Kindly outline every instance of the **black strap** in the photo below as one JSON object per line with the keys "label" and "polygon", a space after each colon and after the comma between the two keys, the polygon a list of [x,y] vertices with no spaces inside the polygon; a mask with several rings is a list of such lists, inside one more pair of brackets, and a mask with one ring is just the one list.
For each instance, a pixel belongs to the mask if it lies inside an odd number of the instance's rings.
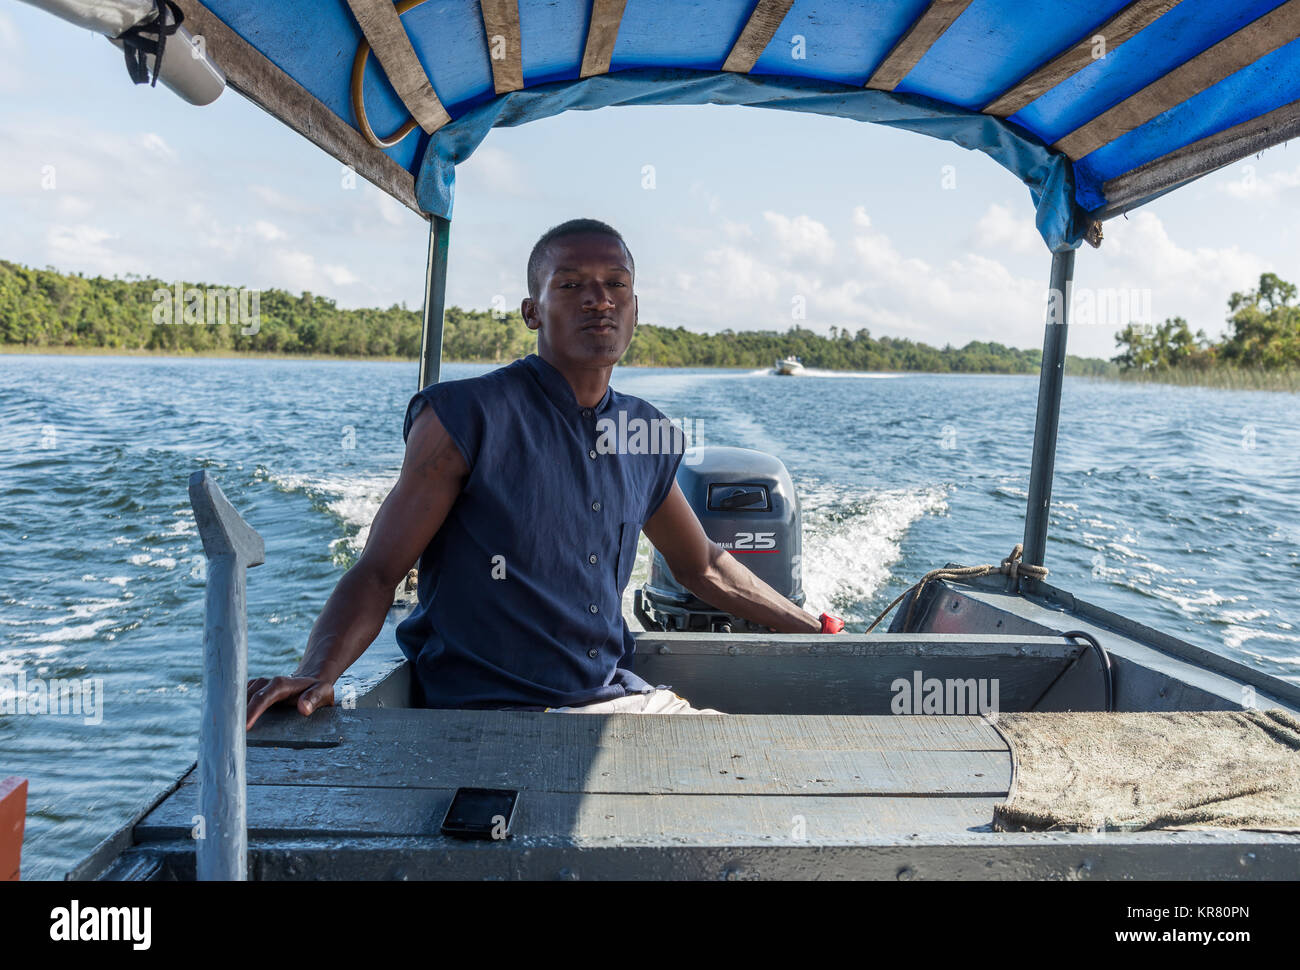
{"label": "black strap", "polygon": [[[155,87],[161,71],[161,65],[167,38],[175,33],[184,19],[184,14],[172,0],[154,0],[157,15],[151,21],[137,25],[122,33],[118,39],[122,41],[128,73],[135,84],[149,83]],[[151,81],[149,72],[147,57],[154,54],[154,69]],[[171,22],[167,23],[167,16],[170,12]]]}

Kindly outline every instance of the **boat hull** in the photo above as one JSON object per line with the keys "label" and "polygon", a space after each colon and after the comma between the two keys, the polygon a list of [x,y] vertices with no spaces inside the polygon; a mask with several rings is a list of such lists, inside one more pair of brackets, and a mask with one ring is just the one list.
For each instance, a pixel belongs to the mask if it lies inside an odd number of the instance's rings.
{"label": "boat hull", "polygon": [[[534,712],[429,710],[413,707],[411,666],[398,656],[367,660],[375,677],[351,708],[324,708],[308,718],[280,709],[269,711],[248,736],[248,875],[254,879],[1278,879],[1300,873],[1300,834],[1214,829],[1203,831],[995,832],[994,807],[1009,800],[1015,768],[1009,744],[977,708],[949,714],[897,713],[898,683],[913,683],[916,672],[947,682],[997,681],[999,711],[1099,710],[1105,701],[1100,661],[1086,643],[1061,637],[1062,630],[1090,630],[1106,646],[1113,669],[1117,710],[1241,710],[1246,703],[1300,714],[1300,688],[1084,603],[1045,584],[1033,598],[1005,590],[1005,576],[965,583],[934,582],[915,610],[917,631],[836,636],[646,633],[638,634],[638,670],[653,683],[670,683],[696,706],[727,710],[731,716],[560,715]],[[192,769],[69,875],[81,879],[194,879],[198,784]],[[495,843],[464,843],[440,835],[439,822],[459,787],[511,788],[520,792],[512,838]]]}

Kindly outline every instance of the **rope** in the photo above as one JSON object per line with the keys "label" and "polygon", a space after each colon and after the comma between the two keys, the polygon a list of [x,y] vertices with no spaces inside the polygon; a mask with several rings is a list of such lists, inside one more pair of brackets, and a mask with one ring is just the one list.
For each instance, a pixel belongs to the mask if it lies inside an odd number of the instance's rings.
{"label": "rope", "polygon": [[[350,82],[350,94],[352,106],[361,132],[368,142],[379,148],[388,148],[396,145],[419,126],[415,118],[408,115],[407,120],[392,134],[386,137],[376,135],[370,124],[365,107],[364,88],[365,67],[371,50],[370,44],[363,36],[358,44],[354,58]],[[398,0],[395,6],[398,16],[422,4],[426,0]]]}
{"label": "rope", "polygon": [[1023,544],[1017,543],[1008,557],[1004,558],[999,565],[986,564],[981,566],[942,568],[933,570],[924,575],[919,582],[902,593],[870,624],[864,633],[870,633],[910,592],[915,594],[909,604],[903,628],[905,632],[911,629],[914,608],[926,586],[934,580],[960,580],[1001,573],[1016,581],[1022,576],[1037,580],[1045,579],[1049,572],[1045,566],[1021,563]]}
{"label": "rope", "polygon": [[[160,74],[167,38],[175,34],[184,19],[184,14],[172,0],[155,0],[155,15],[153,19],[135,26],[122,33],[118,39],[122,42],[125,60],[129,75],[135,84],[148,84],[155,87]],[[147,57],[154,54],[154,67],[151,81]],[[149,34],[156,35],[152,39]]]}

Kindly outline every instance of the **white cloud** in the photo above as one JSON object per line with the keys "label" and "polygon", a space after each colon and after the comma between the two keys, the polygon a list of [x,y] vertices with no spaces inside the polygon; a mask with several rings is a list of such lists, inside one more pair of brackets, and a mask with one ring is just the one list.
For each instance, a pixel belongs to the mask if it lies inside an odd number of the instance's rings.
{"label": "white cloud", "polygon": [[975,226],[975,244],[981,247],[1006,248],[1016,253],[1042,253],[1046,248],[1033,219],[1016,216],[1010,208],[994,203],[988,207]]}
{"label": "white cloud", "polygon": [[133,135],[84,127],[54,118],[35,122],[7,117],[4,129],[0,133],[0,195],[24,197],[42,196],[51,201],[70,191],[101,198],[105,197],[157,205],[159,185],[174,193],[177,183],[189,180],[174,152],[159,135],[148,133]]}
{"label": "white cloud", "polygon": [[288,238],[287,234],[275,224],[265,220],[258,220],[253,224],[252,231],[257,237],[268,242],[272,242]]}
{"label": "white cloud", "polygon": [[1255,165],[1247,163],[1240,168],[1241,177],[1232,181],[1221,182],[1216,185],[1217,189],[1238,200],[1247,201],[1274,201],[1289,191],[1300,188],[1300,165],[1293,171],[1271,172],[1261,177],[1257,174]]}
{"label": "white cloud", "polygon": [[920,281],[934,281],[934,269],[922,259],[915,257],[906,257],[899,253],[894,244],[882,231],[854,237],[853,249],[861,268],[867,271],[877,284],[885,282],[905,283],[910,286]]}
{"label": "white cloud", "polygon": [[862,277],[870,299],[853,299],[840,309],[845,314],[857,306],[859,316],[893,335],[906,336],[938,345],[950,342],[960,346],[973,339],[996,341],[1012,345],[1031,346],[1038,342],[1043,314],[1043,287],[1041,281],[1017,277],[1001,262],[983,254],[967,253],[935,266],[922,258],[901,253],[886,233],[865,231],[854,238],[857,271]]}
{"label": "white cloud", "polygon": [[358,282],[360,278],[345,266],[333,264],[319,264],[313,255],[304,251],[279,248],[271,251],[267,257],[268,273],[268,285],[294,292],[307,291],[323,295],[335,296],[335,288],[349,286]]}
{"label": "white cloud", "polygon": [[702,200],[709,215],[717,215],[721,210],[722,205],[721,198],[715,193],[708,191],[702,182],[696,181],[691,183],[689,190],[690,197]]}
{"label": "white cloud", "polygon": [[373,190],[377,197],[377,203],[381,219],[388,225],[399,226],[405,225],[408,219],[414,217],[410,210],[386,193],[374,188]]}
{"label": "white cloud", "polygon": [[191,143],[146,130],[102,130],[67,117],[28,117],[0,127],[0,256],[34,266],[53,266],[63,271],[112,276],[135,273],[178,279],[311,291],[337,299],[342,306],[388,305],[418,296],[423,275],[425,228],[419,218],[364,181],[328,206],[319,201],[329,190],[302,199],[280,184],[250,184],[179,162]]}
{"label": "white cloud", "polygon": [[147,151],[168,159],[176,159],[176,152],[170,147],[162,136],[156,133],[148,132],[139,136],[139,145]]}
{"label": "white cloud", "polygon": [[108,241],[120,238],[117,234],[103,228],[86,224],[68,225],[51,225],[46,234],[46,243],[49,260],[54,266],[73,266],[101,274],[111,274],[123,271],[123,267],[129,265],[115,248],[105,245]]}
{"label": "white cloud", "polygon": [[719,227],[722,233],[729,239],[733,240],[752,239],[754,236],[754,229],[747,223],[734,221],[723,218],[720,223]]}
{"label": "white cloud", "polygon": [[83,219],[93,211],[95,205],[85,198],[69,193],[62,193],[57,198],[55,202],[56,211],[61,217],[71,219]]}
{"label": "white cloud", "polygon": [[790,218],[772,211],[763,211],[763,218],[780,248],[784,258],[788,260],[793,257],[808,256],[813,262],[824,265],[832,261],[835,254],[835,245],[825,225],[805,215]]}
{"label": "white cloud", "polygon": [[736,302],[751,302],[756,299],[769,303],[775,299],[778,289],[778,275],[769,268],[761,265],[752,254],[734,246],[723,246],[703,254],[702,263],[709,271],[707,277],[723,303],[715,312],[734,309]]}
{"label": "white cloud", "polygon": [[257,184],[249,186],[249,192],[255,199],[263,205],[272,207],[286,213],[297,215],[313,215],[319,212],[321,207],[305,201],[300,197],[286,195],[266,185]]}
{"label": "white cloud", "polygon": [[292,292],[309,290],[319,292],[319,284],[322,279],[311,255],[303,251],[279,249],[272,252],[268,258],[269,274],[270,279],[275,281],[272,285]]}
{"label": "white cloud", "polygon": [[1172,238],[1161,219],[1150,211],[1138,211],[1128,220],[1113,220],[1107,224],[1107,238],[1092,260],[1099,260],[1101,272],[1093,270],[1089,273],[1100,281],[1095,285],[1117,289],[1151,289],[1151,315],[1156,322],[1173,316],[1184,316],[1194,329],[1203,329],[1212,337],[1223,330],[1228,296],[1234,291],[1243,291],[1255,287],[1261,273],[1274,268],[1258,256],[1235,245],[1227,247],[1183,247]]}
{"label": "white cloud", "polygon": [[322,270],[333,286],[349,286],[360,281],[360,278],[348,268],[340,265],[327,264],[322,266]]}
{"label": "white cloud", "polygon": [[494,195],[523,196],[529,195],[526,172],[511,153],[493,146],[482,145],[466,161],[457,166],[457,180],[467,180],[472,192],[485,191]]}
{"label": "white cloud", "polygon": [[[1043,282],[1016,277],[1005,265],[986,255],[970,253],[939,263],[901,251],[885,232],[873,228],[863,206],[852,210],[850,236],[840,244],[825,225],[809,217],[764,212],[760,223],[743,232],[739,223],[723,226],[728,243],[706,250],[700,259],[692,261],[692,272],[674,272],[670,286],[645,285],[641,300],[644,320],[701,329],[786,329],[797,324],[825,333],[832,325],[853,330],[867,327],[877,335],[905,336],[937,345],[949,342],[960,345],[977,338],[1030,347],[1040,342],[1043,316]],[[792,310],[806,307],[806,317],[798,318]]]}

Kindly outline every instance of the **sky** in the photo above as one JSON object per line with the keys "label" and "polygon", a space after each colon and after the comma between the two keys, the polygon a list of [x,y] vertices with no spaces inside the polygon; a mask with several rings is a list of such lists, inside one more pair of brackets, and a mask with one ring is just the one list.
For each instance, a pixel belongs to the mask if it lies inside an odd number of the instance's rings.
{"label": "sky", "polygon": [[[1029,191],[988,157],[923,135],[845,120],[764,109],[705,105],[689,107],[640,106],[575,112],[516,128],[497,129],[458,170],[448,275],[448,305],[517,308],[524,295],[527,254],[544,230],[573,217],[596,217],[617,227],[635,255],[640,322],[700,331],[840,327],[941,345],[988,339],[1019,347],[1041,347],[1050,258],[1035,228]],[[422,305],[427,223],[230,89],[211,106],[195,109],[165,89],[131,85],[120,52],[104,39],[14,0],[0,0],[0,258],[27,265],[103,276],[140,276],[325,295],[344,307]],[[1107,224],[1101,249],[1079,249],[1069,352],[1100,358],[1116,354],[1114,335],[1130,318],[1153,323],[1178,315],[1213,338],[1223,333],[1229,294],[1254,288],[1262,271],[1300,283],[1300,143],[1236,163]]]}

